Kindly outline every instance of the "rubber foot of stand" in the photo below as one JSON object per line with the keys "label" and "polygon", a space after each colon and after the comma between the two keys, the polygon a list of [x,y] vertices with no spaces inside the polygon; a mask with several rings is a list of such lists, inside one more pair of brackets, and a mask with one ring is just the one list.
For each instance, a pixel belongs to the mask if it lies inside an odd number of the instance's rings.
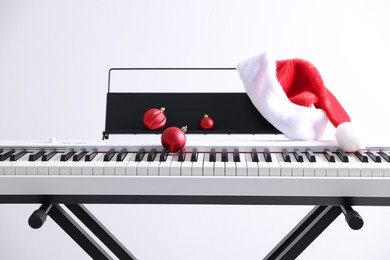
{"label": "rubber foot of stand", "polygon": [[45,210],[41,209],[36,209],[38,210],[34,211],[28,220],[28,223],[31,228],[37,229],[41,227],[45,222],[47,218],[47,213]]}

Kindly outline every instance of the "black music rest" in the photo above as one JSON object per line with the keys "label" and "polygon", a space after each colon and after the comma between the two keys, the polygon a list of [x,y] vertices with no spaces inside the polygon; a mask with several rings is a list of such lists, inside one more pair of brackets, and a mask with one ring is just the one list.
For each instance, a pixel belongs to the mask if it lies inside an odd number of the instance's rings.
{"label": "black music rest", "polygon": [[[167,118],[167,122],[166,127],[173,126],[179,127],[184,126],[188,126],[188,133],[200,134],[280,134],[280,132],[267,121],[258,111],[253,105],[246,93],[107,93],[106,122],[105,130],[103,133],[103,138],[108,140],[109,134],[146,134],[161,133],[163,130],[152,131],[145,128],[143,124],[143,115],[148,109],[166,107],[164,112]],[[208,114],[215,121],[215,126],[213,130],[202,130],[199,126],[199,122],[205,114]]]}

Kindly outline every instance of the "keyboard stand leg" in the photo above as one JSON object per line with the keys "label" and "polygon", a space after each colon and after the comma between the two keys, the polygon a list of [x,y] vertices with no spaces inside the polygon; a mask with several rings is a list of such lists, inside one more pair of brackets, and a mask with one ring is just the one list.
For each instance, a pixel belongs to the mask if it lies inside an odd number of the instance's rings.
{"label": "keyboard stand leg", "polygon": [[108,255],[100,245],[96,243],[90,235],[85,232],[79,224],[77,224],[73,218],[68,214],[57,204],[53,204],[51,209],[48,214],[76,243],[90,256],[94,259],[114,259],[109,255]]}
{"label": "keyboard stand leg", "polygon": [[294,228],[264,259],[268,260],[281,259],[279,260],[296,259],[328,226],[343,212],[340,206],[316,206],[313,210],[308,213],[301,222],[297,224]]}
{"label": "keyboard stand leg", "polygon": [[121,244],[119,240],[118,240],[110,233],[108,229],[103,226],[100,222],[91,212],[87,210],[85,206],[77,204],[65,204],[66,207],[93,233],[120,259],[127,259],[131,260],[136,259],[126,248],[126,247]]}
{"label": "keyboard stand leg", "polygon": [[[108,260],[114,259],[75,221],[59,204],[43,204],[39,209],[35,211],[29,219],[29,225],[33,228],[40,228],[46,220],[45,213],[52,218],[92,259],[103,259],[101,260],[110,259]],[[82,205],[73,204],[66,204],[70,211],[91,231],[120,259],[137,260],[111,233]]]}

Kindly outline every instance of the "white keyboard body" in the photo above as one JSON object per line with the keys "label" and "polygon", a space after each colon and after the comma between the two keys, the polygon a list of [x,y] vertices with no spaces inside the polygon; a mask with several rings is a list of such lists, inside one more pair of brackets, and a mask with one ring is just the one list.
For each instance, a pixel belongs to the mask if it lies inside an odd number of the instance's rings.
{"label": "white keyboard body", "polygon": [[[326,148],[335,154],[337,147],[333,141],[319,141],[311,142],[293,141],[274,136],[260,138],[254,135],[220,136],[187,135],[186,155],[184,161],[178,161],[178,154],[168,154],[165,161],[156,160],[162,149],[158,135],[147,135],[145,136],[131,136],[127,140],[85,141],[0,141],[0,148],[4,150],[11,149],[26,149],[27,153],[14,162],[7,159],[0,162],[0,195],[116,195],[211,196],[281,196],[304,197],[371,197],[390,198],[390,163],[381,157],[381,162],[375,162],[370,156],[364,164],[352,153],[347,153],[348,162],[343,162],[337,155],[334,162],[329,162],[323,153]],[[98,153],[91,161],[60,160],[62,154],[69,148],[73,148],[76,152],[81,149],[90,150],[96,148]],[[29,162],[29,156],[35,151],[41,149],[49,150],[55,148],[57,152],[49,161],[36,160]],[[297,149],[304,153],[309,148],[314,154],[317,162],[310,162],[307,156],[303,153],[303,162],[299,162],[293,153]],[[104,161],[104,156],[112,147],[116,152],[111,161]],[[154,148],[158,151],[154,161],[147,161],[148,152]],[[125,147],[127,154],[122,161],[116,161],[115,157]],[[133,160],[141,148],[145,148],[145,156],[139,161]],[[269,149],[273,162],[264,161],[264,149]],[[289,153],[291,162],[286,162],[281,152],[285,148]],[[221,161],[221,153],[225,148],[229,157],[227,162]],[[210,162],[210,149],[216,150],[216,162]],[[240,161],[233,161],[233,150],[238,148]],[[197,148],[197,162],[189,159],[194,148]],[[252,153],[254,148],[258,151],[259,162],[253,161]],[[362,149],[362,153],[371,150],[378,152],[382,148]],[[390,149],[383,147],[386,152]]]}

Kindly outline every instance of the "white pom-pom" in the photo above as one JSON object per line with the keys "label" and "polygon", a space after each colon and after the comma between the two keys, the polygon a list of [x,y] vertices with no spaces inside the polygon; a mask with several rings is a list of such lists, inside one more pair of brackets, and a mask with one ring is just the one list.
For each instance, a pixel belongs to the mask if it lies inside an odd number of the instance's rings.
{"label": "white pom-pom", "polygon": [[346,152],[353,152],[363,148],[363,146],[358,134],[351,123],[350,122],[346,122],[341,124],[336,128],[336,130],[335,137],[338,144],[341,149]]}

